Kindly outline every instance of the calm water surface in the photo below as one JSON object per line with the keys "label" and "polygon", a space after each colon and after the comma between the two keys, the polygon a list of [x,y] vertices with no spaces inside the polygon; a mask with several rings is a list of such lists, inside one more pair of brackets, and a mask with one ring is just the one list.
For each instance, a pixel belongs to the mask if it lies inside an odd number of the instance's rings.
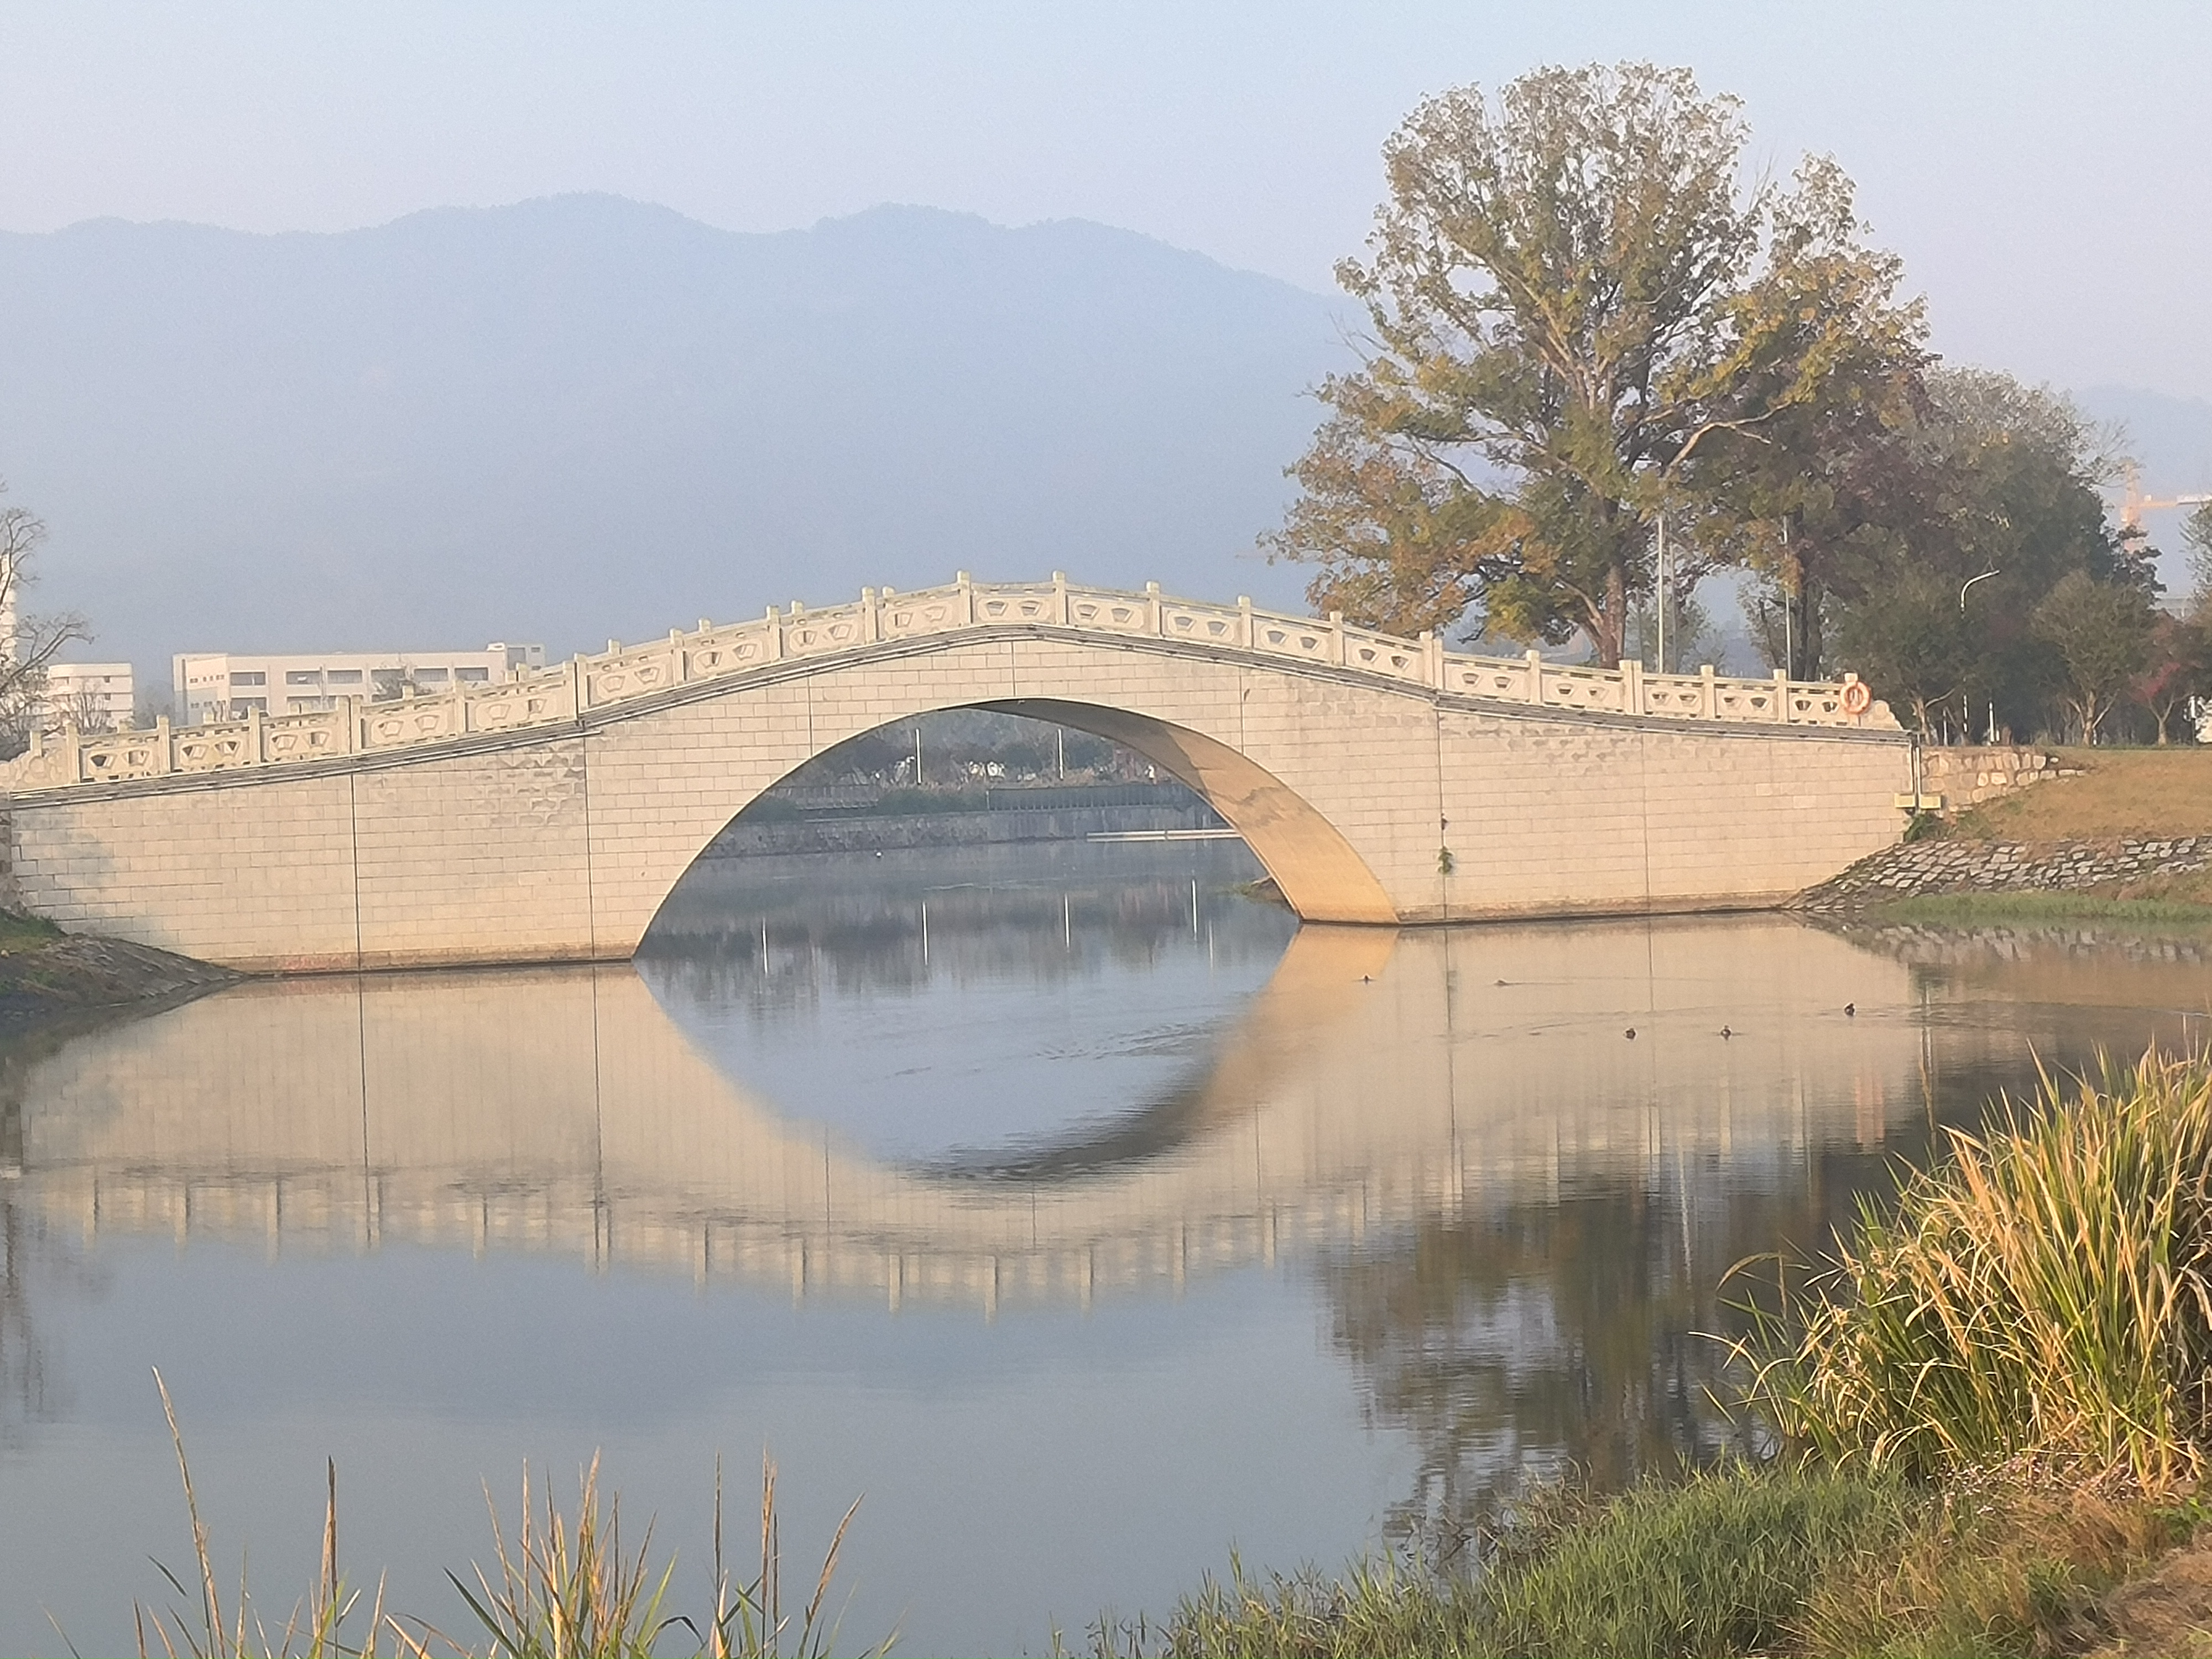
{"label": "calm water surface", "polygon": [[1607,1480],[1727,1443],[1705,1398],[1722,1272],[1754,1252],[1816,1245],[1858,1193],[2033,1066],[2181,1036],[2212,994],[2198,946],[2053,936],[1839,935],[1777,917],[1382,932],[1308,928],[1232,890],[1255,872],[1238,845],[1021,847],[702,866],[632,966],[257,982],[152,1018],[18,1041],[0,1066],[0,1652],[87,1651],[131,1647],[130,1601],[163,1588],[149,1555],[183,1567],[190,1544],[149,1367],[170,1382],[222,1559],[242,1551],[277,1622],[313,1566],[325,1455],[340,1466],[342,1552],[356,1579],[390,1569],[389,1601],[463,1633],[465,1614],[441,1575],[486,1553],[481,1479],[508,1505],[525,1458],[571,1476],[589,1456],[679,1554],[675,1599],[702,1605],[714,1454],[741,1491],[764,1447],[781,1464],[787,1555],[803,1577],[846,1503],[866,1495],[847,1547],[848,1648],[900,1631],[904,1652],[1038,1652],[1108,1609],[1158,1612],[1225,1561],[1332,1564],[1382,1540],[1446,1540],[1529,1474],[1577,1462]]}

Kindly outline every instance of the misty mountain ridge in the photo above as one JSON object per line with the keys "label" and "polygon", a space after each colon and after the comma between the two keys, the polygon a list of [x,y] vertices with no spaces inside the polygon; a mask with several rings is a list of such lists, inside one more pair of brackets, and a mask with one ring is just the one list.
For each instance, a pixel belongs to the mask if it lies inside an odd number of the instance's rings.
{"label": "misty mountain ridge", "polygon": [[1322,413],[1305,392],[1347,357],[1340,302],[1109,227],[1069,220],[1008,230],[969,215],[892,206],[776,234],[722,232],[668,210],[605,196],[570,196],[489,210],[433,209],[366,231],[263,235],[191,225],[94,221],[48,234],[0,234],[0,477],[53,528],[35,605],[87,611],[98,637],[72,655],[131,658],[149,690],[166,684],[171,651],[444,647],[527,638],[560,653],[790,602],[838,603],[866,584],[925,586],[966,568],[982,579],[1072,578],[1295,606],[1303,573],[1270,568],[1251,550],[1289,497],[1284,477]]}
{"label": "misty mountain ridge", "polygon": [[[132,659],[148,692],[166,687],[174,650],[435,649],[536,640],[556,655],[790,603],[837,604],[866,585],[934,586],[963,568],[987,580],[1072,578],[1301,610],[1304,571],[1268,566],[1253,550],[1291,495],[1284,474],[1323,415],[1310,388],[1350,361],[1355,307],[1129,232],[1079,220],[1008,228],[945,210],[889,206],[781,234],[732,233],[621,197],[580,194],[489,209],[430,209],[368,230],[270,234],[101,219],[46,234],[0,234],[0,475],[53,529],[33,606],[85,611],[97,635],[71,657]],[[2212,489],[2212,403],[2100,386],[2080,396],[2087,413],[2124,423],[2154,495]],[[1726,582],[1710,596],[1729,663],[1753,667]],[[2178,514],[2148,520],[2179,583]]]}

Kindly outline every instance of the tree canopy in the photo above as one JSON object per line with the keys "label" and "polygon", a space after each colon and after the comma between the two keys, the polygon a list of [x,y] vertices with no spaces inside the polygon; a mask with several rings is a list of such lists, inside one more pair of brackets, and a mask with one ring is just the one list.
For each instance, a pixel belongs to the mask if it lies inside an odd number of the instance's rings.
{"label": "tree canopy", "polygon": [[[1656,541],[1662,516],[1681,522],[1690,559],[1784,560],[1779,520],[1809,498],[1786,456],[1819,451],[1826,434],[1902,421],[1926,356],[1921,306],[1898,300],[1899,262],[1863,245],[1850,181],[1830,160],[1808,160],[1788,187],[1741,180],[1747,133],[1736,100],[1704,95],[1688,70],[1628,64],[1538,71],[1507,84],[1494,107],[1478,88],[1461,88],[1423,102],[1385,146],[1389,191],[1364,260],[1345,260],[1338,280],[1365,306],[1372,331],[1365,365],[1319,388],[1331,415],[1292,471],[1303,492],[1268,544],[1274,555],[1315,564],[1313,603],[1399,632],[1451,627],[1474,611],[1490,631],[1532,642],[1587,635],[1602,662],[1620,660],[1633,607],[1654,591]],[[1850,534],[1830,502],[1809,540]]]}

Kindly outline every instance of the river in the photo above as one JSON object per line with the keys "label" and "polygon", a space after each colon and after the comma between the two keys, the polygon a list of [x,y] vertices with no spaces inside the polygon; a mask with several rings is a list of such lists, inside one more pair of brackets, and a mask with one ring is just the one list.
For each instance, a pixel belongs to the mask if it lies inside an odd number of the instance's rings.
{"label": "river", "polygon": [[1331,1566],[1382,1542],[1444,1549],[1524,1479],[1576,1466],[1606,1483],[1724,1448],[1736,1431],[1712,1403],[1731,1264],[1778,1249],[1805,1249],[2000,1087],[2191,1030],[2212,986],[2198,945],[2069,935],[1838,933],[1775,915],[1387,931],[1308,927],[1237,889],[1258,872],[1237,842],[1037,845],[703,862],[685,879],[634,964],[255,981],[149,1017],[16,1038],[0,1072],[0,1652],[126,1650],[133,1597],[168,1604],[153,1556],[189,1579],[190,1538],[151,1368],[173,1393],[228,1593],[246,1550],[263,1614],[277,1626],[316,1563],[327,1456],[338,1466],[341,1556],[356,1583],[388,1570],[387,1604],[472,1635],[442,1570],[489,1559],[483,1482],[511,1520],[525,1459],[567,1496],[595,1450],[635,1537],[679,1552],[671,1601],[702,1607],[715,1455],[740,1536],[763,1450],[778,1462],[787,1577],[802,1594],[842,1509],[860,1497],[837,1592],[848,1650],[899,1631],[901,1652],[1041,1652],[1106,1612],[1155,1614],[1226,1563]]}

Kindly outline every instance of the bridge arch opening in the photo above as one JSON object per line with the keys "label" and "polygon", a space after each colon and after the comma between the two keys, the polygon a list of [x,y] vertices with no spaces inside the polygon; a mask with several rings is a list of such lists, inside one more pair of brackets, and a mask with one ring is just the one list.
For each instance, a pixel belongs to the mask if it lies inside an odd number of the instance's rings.
{"label": "bridge arch opening", "polygon": [[[1396,926],[1399,918],[1379,880],[1338,828],[1286,784],[1232,747],[1188,727],[1103,705],[1054,699],[993,699],[916,712],[920,715],[966,708],[1006,714],[1093,736],[1129,750],[1191,790],[1240,836],[1302,921]],[[784,780],[854,738],[824,745],[784,772]],[[653,914],[657,917],[696,856],[672,875]],[[765,788],[742,802],[728,822],[734,822],[769,793]],[[871,733],[900,724],[887,721]]]}
{"label": "bridge arch opening", "polygon": [[1400,919],[1379,881],[1339,830],[1287,785],[1232,747],[1184,726],[1103,706],[1049,699],[1017,699],[981,703],[980,707],[1086,731],[1136,752],[1192,789],[1240,835],[1302,921],[1395,925]]}

